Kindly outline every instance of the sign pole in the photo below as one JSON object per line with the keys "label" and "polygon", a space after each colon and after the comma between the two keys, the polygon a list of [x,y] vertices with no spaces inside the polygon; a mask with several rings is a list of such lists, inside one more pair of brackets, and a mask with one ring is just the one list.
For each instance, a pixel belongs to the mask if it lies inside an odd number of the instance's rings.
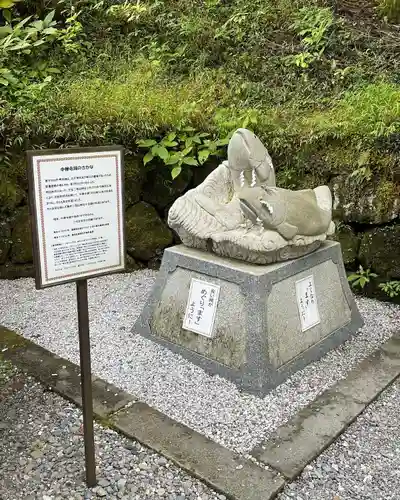
{"label": "sign pole", "polygon": [[76,280],[79,333],[80,354],[81,388],[83,415],[84,437],[85,455],[86,477],[86,482],[88,487],[92,487],[96,485],[95,451],[94,444],[93,418],[92,383],[91,376],[91,365],[90,350],[89,327],[88,299],[87,288],[87,279]]}
{"label": "sign pole", "polygon": [[93,423],[92,378],[91,371],[87,279],[123,271],[125,267],[125,240],[123,172],[124,148],[120,146],[106,146],[93,148],[69,148],[61,150],[27,151],[29,194],[36,290],[76,281],[77,308],[79,331],[81,386],[85,456],[86,483],[89,488],[97,485]]}

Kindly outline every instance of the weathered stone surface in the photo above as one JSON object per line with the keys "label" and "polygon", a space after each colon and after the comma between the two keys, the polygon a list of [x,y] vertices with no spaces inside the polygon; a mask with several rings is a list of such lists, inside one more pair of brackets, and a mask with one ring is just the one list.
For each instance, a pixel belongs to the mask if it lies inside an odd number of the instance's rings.
{"label": "weathered stone surface", "polygon": [[14,279],[26,277],[35,277],[35,272],[34,267],[32,263],[24,264],[14,264],[8,260],[6,263],[0,266],[0,279]]}
{"label": "weathered stone surface", "polygon": [[140,201],[140,198],[145,175],[144,174],[144,166],[142,162],[142,158],[137,156],[126,156],[124,164],[124,176],[125,182],[124,186],[125,194],[125,201],[126,207],[129,207]]}
{"label": "weathered stone surface", "polygon": [[[343,266],[340,245],[335,242],[326,242],[313,253],[298,259],[264,266],[256,265],[237,260],[222,258],[213,254],[183,246],[169,248],[164,252],[162,265],[152,292],[132,331],[153,340],[188,359],[213,375],[217,374],[231,380],[243,389],[262,394],[277,386],[296,371],[303,368],[346,340],[362,326],[362,321],[351,293]],[[221,287],[211,338],[183,329],[183,324],[190,286],[192,279],[199,279]],[[305,331],[302,330],[296,295],[296,281],[308,278],[312,274],[314,278],[319,314],[319,322]]]}
{"label": "weathered stone surface", "polygon": [[11,247],[11,229],[9,223],[6,221],[0,221],[0,264],[5,264],[9,251]]}
{"label": "weathered stone surface", "polygon": [[228,159],[211,172],[204,182],[177,199],[168,213],[168,224],[179,236],[186,246],[214,252],[218,255],[259,264],[266,264],[300,257],[317,249],[334,230],[332,219],[332,196],[328,186],[320,186],[313,189],[293,191],[277,187],[275,183],[275,173],[271,158],[267,150],[254,133],[246,129],[238,129],[229,141],[228,150]]}
{"label": "weathered stone surface", "polygon": [[343,259],[345,265],[349,265],[353,264],[357,257],[360,244],[360,239],[349,225],[340,225],[336,227],[336,233],[329,238],[340,243],[342,251]]}
{"label": "weathered stone surface", "polygon": [[370,182],[362,184],[356,184],[354,179],[344,176],[338,176],[333,180],[334,208],[334,216],[346,222],[352,222],[366,224],[381,224],[392,221],[400,215],[400,192],[397,184],[386,180],[378,182],[371,180]]}
{"label": "weathered stone surface", "polygon": [[359,254],[359,259],[365,268],[371,268],[378,274],[380,278],[400,278],[400,223],[388,226],[380,227],[364,233],[361,242]]}
{"label": "weathered stone surface", "polygon": [[172,243],[173,239],[172,232],[168,229],[152,206],[144,202],[140,202],[128,209],[126,213],[126,225],[127,247],[128,253],[135,259],[143,260],[147,261],[161,254],[164,249]]}
{"label": "weathered stone surface", "polygon": [[113,417],[112,425],[124,434],[138,441],[160,453],[197,477],[232,500],[272,500],[284,485],[284,480],[274,471],[266,470],[247,460],[202,435],[175,421],[143,403],[135,403],[130,407],[123,410]]}
{"label": "weathered stone surface", "polygon": [[192,177],[192,171],[188,168],[184,168],[179,176],[173,180],[171,178],[170,171],[167,167],[163,166],[160,168],[149,172],[145,183],[143,187],[143,200],[149,203],[161,212],[186,190]]}
{"label": "weathered stone surface", "polygon": [[126,256],[126,271],[129,272],[135,271],[143,267],[137,263],[128,253]]}
{"label": "weathered stone surface", "polygon": [[32,251],[32,241],[30,223],[30,219],[28,207],[23,207],[16,217],[11,237],[12,241],[11,257],[11,261],[16,264],[23,264],[32,262],[33,258]]}
{"label": "weathered stone surface", "polygon": [[5,212],[10,214],[14,211],[16,207],[20,205],[23,200],[25,195],[22,189],[15,183],[11,180],[7,178],[1,178],[0,185],[0,212]]}

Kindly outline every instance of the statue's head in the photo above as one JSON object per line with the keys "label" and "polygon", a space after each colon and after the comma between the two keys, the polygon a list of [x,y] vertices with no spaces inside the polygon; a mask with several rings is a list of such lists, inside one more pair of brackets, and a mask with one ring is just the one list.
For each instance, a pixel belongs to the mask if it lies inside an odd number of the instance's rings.
{"label": "statue's head", "polygon": [[245,181],[249,185],[256,185],[265,184],[269,186],[276,186],[275,175],[272,160],[267,150],[258,137],[252,131],[242,128],[238,128],[234,133],[228,145],[228,167],[231,171],[235,180],[237,176],[241,176],[241,182]]}

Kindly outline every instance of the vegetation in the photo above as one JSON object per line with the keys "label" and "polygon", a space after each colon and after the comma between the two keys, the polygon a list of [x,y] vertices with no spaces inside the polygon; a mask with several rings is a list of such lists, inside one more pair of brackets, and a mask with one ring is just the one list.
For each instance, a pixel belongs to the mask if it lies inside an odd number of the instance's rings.
{"label": "vegetation", "polygon": [[360,264],[359,269],[359,270],[355,273],[348,276],[348,280],[351,284],[352,287],[356,289],[364,289],[365,286],[370,283],[373,278],[377,278],[377,274],[373,273],[370,269],[365,269],[365,271],[361,265]]}
{"label": "vegetation", "polygon": [[379,288],[385,292],[388,297],[392,298],[399,297],[400,295],[400,281],[394,280],[379,284]]}
{"label": "vegetation", "polygon": [[25,176],[22,157],[26,148],[122,143],[130,152],[143,155],[146,168],[168,168],[174,178],[185,168],[192,169],[221,152],[230,133],[238,126],[246,126],[255,130],[268,145],[280,170],[278,174],[288,186],[297,186],[309,175],[317,182],[327,182],[334,173],[346,173],[356,184],[367,183],[374,178],[391,179],[399,143],[400,113],[399,4],[398,0],[345,1],[313,0],[147,0],[124,1],[98,0],[0,0],[0,183],[12,191],[14,183],[25,185]]}

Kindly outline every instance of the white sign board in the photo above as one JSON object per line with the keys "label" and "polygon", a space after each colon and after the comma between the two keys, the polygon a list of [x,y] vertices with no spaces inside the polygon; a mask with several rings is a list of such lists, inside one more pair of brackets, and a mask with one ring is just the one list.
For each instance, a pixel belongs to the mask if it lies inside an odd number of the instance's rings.
{"label": "white sign board", "polygon": [[313,275],[308,276],[308,277],[296,282],[296,295],[302,330],[303,332],[315,326],[320,323],[320,319]]}
{"label": "white sign board", "polygon": [[220,286],[212,284],[192,278],[183,325],[183,328],[198,334],[211,338],[213,337],[213,329],[220,289]]}
{"label": "white sign board", "polygon": [[28,151],[31,206],[33,218],[33,241],[35,260],[37,289],[65,282],[123,270],[125,266],[123,192],[122,187],[123,179],[122,168],[123,156],[121,147],[109,147],[105,148],[89,148],[78,150],[52,151]]}

